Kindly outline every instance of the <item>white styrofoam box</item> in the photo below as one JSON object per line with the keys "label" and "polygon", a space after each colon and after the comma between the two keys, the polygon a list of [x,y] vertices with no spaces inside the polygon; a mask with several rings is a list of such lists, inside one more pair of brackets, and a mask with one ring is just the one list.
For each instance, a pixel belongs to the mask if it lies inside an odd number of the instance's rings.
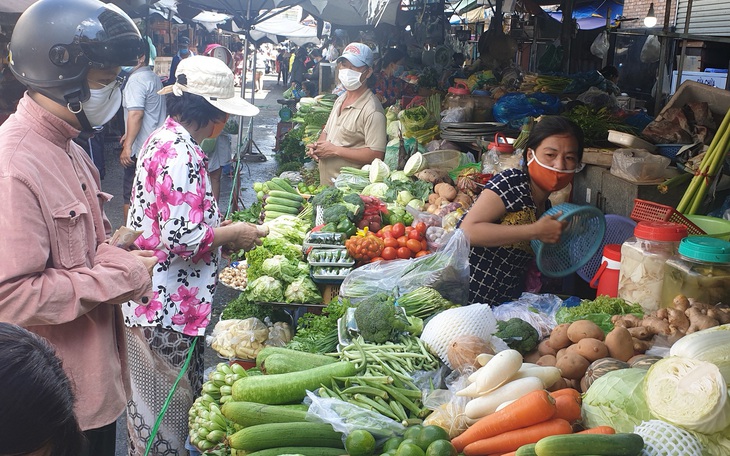
{"label": "white styrofoam box", "polygon": [[[688,80],[698,82],[710,86],[725,89],[728,75],[727,73],[695,72],[697,71],[682,71],[682,79],[680,83]],[[677,72],[675,69],[672,76],[672,82],[670,94],[674,94],[678,85],[677,82]]]}

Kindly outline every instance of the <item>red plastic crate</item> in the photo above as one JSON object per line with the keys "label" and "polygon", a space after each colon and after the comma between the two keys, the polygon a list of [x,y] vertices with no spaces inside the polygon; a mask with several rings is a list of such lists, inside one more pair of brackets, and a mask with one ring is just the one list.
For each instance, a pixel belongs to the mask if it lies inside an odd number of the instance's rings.
{"label": "red plastic crate", "polygon": [[635,221],[662,221],[681,224],[686,226],[690,235],[704,235],[707,233],[701,229],[680,213],[671,207],[653,202],[639,199],[635,199],[635,205],[629,217]]}

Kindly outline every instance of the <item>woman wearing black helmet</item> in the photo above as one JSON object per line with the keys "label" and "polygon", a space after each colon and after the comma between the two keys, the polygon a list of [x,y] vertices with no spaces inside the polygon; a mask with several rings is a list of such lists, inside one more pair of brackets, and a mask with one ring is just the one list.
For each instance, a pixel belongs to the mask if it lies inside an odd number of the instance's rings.
{"label": "woman wearing black helmet", "polygon": [[0,250],[3,256],[3,266],[0,270],[0,319],[26,328],[44,337],[54,345],[77,392],[76,415],[89,443],[82,455],[114,455],[116,421],[125,409],[129,388],[123,320],[119,305],[131,299],[142,299],[150,292],[151,272],[157,260],[151,251],[136,250],[131,252],[107,243],[112,231],[101,205],[109,196],[101,192],[98,172],[86,153],[71,140],[81,134],[88,136],[112,117],[120,107],[120,92],[116,78],[121,65],[134,65],[143,42],[132,20],[116,7],[93,0],[40,0],[27,9],[17,22],[9,47],[10,67],[16,78],[28,88],[15,113],[0,128],[0,192],[5,198],[0,221]]}

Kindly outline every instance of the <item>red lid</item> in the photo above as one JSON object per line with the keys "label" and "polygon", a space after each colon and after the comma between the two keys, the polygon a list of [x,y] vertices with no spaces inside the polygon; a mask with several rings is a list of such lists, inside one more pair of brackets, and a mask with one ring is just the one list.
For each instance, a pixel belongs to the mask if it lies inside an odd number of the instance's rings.
{"label": "red lid", "polygon": [[470,95],[471,93],[467,85],[462,82],[458,82],[455,86],[448,89],[448,92],[452,94],[461,95]]}
{"label": "red lid", "polygon": [[608,244],[604,246],[603,252],[603,256],[607,259],[620,262],[621,258],[621,244]]}
{"label": "red lid", "polygon": [[659,221],[640,221],[635,228],[634,233],[635,236],[642,239],[660,241],[679,241],[688,236],[688,231],[685,225],[675,223]]}

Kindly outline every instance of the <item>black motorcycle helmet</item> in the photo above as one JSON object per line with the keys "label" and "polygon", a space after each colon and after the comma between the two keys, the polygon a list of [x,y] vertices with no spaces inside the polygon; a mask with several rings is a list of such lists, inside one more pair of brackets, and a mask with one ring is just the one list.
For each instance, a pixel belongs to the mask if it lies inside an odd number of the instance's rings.
{"label": "black motorcycle helmet", "polygon": [[[16,25],[8,47],[10,68],[17,79],[29,88],[40,93],[75,112],[80,111],[81,102],[88,100],[90,94],[86,74],[92,68],[102,69],[123,66],[133,66],[137,64],[137,56],[143,53],[143,41],[135,24],[123,11],[113,4],[106,4],[96,0],[40,0],[28,8],[21,16]],[[85,116],[81,120],[88,125]]]}

